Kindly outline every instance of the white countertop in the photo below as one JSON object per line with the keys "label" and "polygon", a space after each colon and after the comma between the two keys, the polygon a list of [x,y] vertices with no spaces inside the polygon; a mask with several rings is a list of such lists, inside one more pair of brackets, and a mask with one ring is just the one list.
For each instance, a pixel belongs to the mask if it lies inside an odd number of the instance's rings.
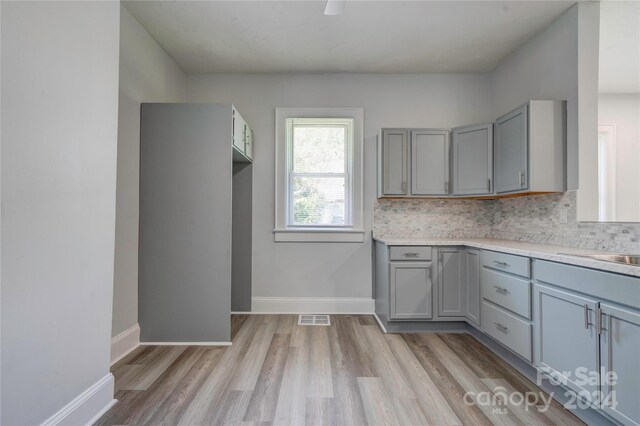
{"label": "white countertop", "polygon": [[443,246],[463,246],[489,250],[557,262],[605,271],[640,277],[640,267],[581,257],[576,257],[571,255],[598,254],[608,254],[608,252],[552,245],[506,240],[483,238],[404,238],[377,236],[372,238],[389,246],[398,245]]}

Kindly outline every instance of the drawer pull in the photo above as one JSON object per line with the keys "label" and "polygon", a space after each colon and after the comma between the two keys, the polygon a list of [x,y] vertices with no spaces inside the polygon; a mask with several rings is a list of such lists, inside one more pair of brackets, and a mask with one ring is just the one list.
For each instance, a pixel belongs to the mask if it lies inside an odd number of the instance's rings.
{"label": "drawer pull", "polygon": [[506,262],[494,260],[493,263],[499,266],[507,267],[510,265]]}
{"label": "drawer pull", "polygon": [[415,252],[408,252],[403,254],[405,255],[403,256],[408,257],[418,257],[419,253]]}
{"label": "drawer pull", "polygon": [[508,327],[500,323],[494,322],[494,325],[499,329],[502,331],[506,332],[508,328]]}
{"label": "drawer pull", "polygon": [[494,288],[495,288],[497,292],[504,293],[504,294],[508,293],[508,290],[505,288],[499,286],[495,286],[494,284]]}

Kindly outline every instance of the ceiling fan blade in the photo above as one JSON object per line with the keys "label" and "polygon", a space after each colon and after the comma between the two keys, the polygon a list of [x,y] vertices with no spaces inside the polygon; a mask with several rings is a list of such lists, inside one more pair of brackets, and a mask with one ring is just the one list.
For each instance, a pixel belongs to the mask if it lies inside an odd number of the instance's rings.
{"label": "ceiling fan blade", "polygon": [[327,0],[324,12],[325,15],[331,16],[338,15],[342,13],[345,6],[346,0]]}

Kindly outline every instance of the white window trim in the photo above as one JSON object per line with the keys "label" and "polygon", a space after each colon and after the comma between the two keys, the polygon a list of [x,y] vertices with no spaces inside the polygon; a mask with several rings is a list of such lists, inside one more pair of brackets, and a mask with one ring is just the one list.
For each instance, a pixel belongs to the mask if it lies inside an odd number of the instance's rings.
{"label": "white window trim", "polygon": [[[275,145],[275,217],[274,238],[276,242],[364,242],[363,204],[364,196],[363,174],[364,166],[363,138],[364,128],[364,108],[276,108]],[[353,119],[353,142],[352,153],[353,157],[352,180],[353,203],[352,208],[352,226],[335,228],[323,226],[312,227],[308,226],[298,227],[287,226],[288,202],[287,144],[286,135],[288,118],[342,118]]]}

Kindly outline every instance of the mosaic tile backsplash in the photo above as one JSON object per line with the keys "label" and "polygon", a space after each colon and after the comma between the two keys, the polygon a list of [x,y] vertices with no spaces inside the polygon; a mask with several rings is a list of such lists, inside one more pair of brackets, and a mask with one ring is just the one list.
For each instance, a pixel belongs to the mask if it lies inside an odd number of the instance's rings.
{"label": "mosaic tile backsplash", "polygon": [[[569,192],[562,194],[541,195],[497,200],[378,200],[374,205],[373,230],[375,235],[384,235],[390,237],[456,238],[465,237],[483,237],[541,243],[628,253],[640,253],[640,224],[628,223],[584,223],[576,221],[576,192]],[[565,210],[567,219],[565,224],[563,215]]]}

